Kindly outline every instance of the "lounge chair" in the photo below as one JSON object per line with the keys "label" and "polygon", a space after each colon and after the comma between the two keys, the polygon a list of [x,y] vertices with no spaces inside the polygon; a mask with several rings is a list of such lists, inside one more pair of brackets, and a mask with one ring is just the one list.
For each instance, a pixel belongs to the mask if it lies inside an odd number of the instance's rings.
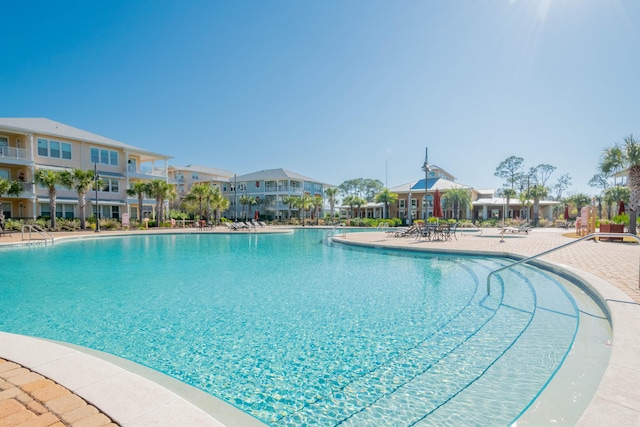
{"label": "lounge chair", "polygon": [[529,223],[525,223],[517,227],[503,227],[499,229],[502,232],[518,233],[523,232],[526,234],[532,229],[530,228]]}

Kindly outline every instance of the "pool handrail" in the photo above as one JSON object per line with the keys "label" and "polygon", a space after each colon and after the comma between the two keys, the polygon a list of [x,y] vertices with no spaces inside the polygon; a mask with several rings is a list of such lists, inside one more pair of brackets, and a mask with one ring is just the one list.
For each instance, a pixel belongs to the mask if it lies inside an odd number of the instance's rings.
{"label": "pool handrail", "polygon": [[32,231],[34,231],[42,237],[44,241],[45,245],[46,245],[48,241],[47,236],[51,239],[51,243],[53,246],[54,238],[50,233],[39,226],[35,224],[24,224],[21,231],[22,233],[22,241],[26,240],[25,239],[25,227],[28,231],[28,240],[30,241],[34,240],[32,237]]}
{"label": "pool handrail", "polygon": [[[490,295],[490,285],[492,276],[499,272],[529,261],[555,251],[582,241],[602,237],[631,237],[636,239],[640,244],[640,237],[634,234],[628,233],[591,233],[591,234],[550,249],[529,257],[518,260],[512,263],[492,271],[487,275],[487,295]],[[638,285],[638,289],[640,289],[640,266],[639,268]]]}

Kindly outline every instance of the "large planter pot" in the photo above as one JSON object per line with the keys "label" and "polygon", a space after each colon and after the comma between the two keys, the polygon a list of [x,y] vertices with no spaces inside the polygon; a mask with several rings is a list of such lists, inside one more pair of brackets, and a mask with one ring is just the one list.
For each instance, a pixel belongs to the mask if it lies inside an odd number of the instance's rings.
{"label": "large planter pot", "polygon": [[[603,233],[623,233],[624,231],[624,224],[601,224],[600,227],[600,232]],[[608,238],[604,237],[599,239],[600,240],[623,241],[623,237],[617,238]]]}

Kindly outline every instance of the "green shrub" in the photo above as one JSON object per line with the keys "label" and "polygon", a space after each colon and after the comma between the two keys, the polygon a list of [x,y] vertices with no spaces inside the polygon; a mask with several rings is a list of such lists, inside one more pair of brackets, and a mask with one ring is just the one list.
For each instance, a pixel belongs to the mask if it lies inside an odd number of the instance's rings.
{"label": "green shrub", "polygon": [[615,216],[611,219],[614,224],[623,224],[627,226],[629,225],[629,215],[625,213],[626,214],[620,214]]}

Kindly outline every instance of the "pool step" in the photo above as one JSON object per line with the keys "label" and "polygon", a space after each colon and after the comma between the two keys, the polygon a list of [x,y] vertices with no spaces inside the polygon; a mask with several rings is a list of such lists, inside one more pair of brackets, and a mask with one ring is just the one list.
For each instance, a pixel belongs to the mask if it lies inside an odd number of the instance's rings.
{"label": "pool step", "polygon": [[[426,395],[409,397],[420,402],[418,413],[407,415],[407,422],[424,414],[426,404],[436,409],[440,402],[448,399],[469,382],[498,357],[505,347],[509,345],[528,323],[531,315],[522,309],[517,325],[513,325],[513,316],[507,319],[498,311],[488,309],[487,305],[498,307],[496,301],[487,304],[482,295],[477,295],[473,304],[445,327],[416,347],[391,360],[326,397],[301,408],[297,412],[282,419],[277,425],[319,424],[324,425],[344,424],[349,425],[363,425],[372,417],[379,420],[388,404],[398,407],[393,400],[402,398],[406,390],[412,390],[411,384],[418,384],[421,389],[427,390]],[[457,378],[443,389],[441,383],[429,385],[432,381],[440,381],[441,374]],[[460,366],[461,358],[469,359],[463,372],[452,372]],[[480,344],[484,342],[491,342],[491,350]],[[429,394],[428,390],[439,392],[437,398]],[[476,322],[469,322],[469,318],[475,318]]]}

